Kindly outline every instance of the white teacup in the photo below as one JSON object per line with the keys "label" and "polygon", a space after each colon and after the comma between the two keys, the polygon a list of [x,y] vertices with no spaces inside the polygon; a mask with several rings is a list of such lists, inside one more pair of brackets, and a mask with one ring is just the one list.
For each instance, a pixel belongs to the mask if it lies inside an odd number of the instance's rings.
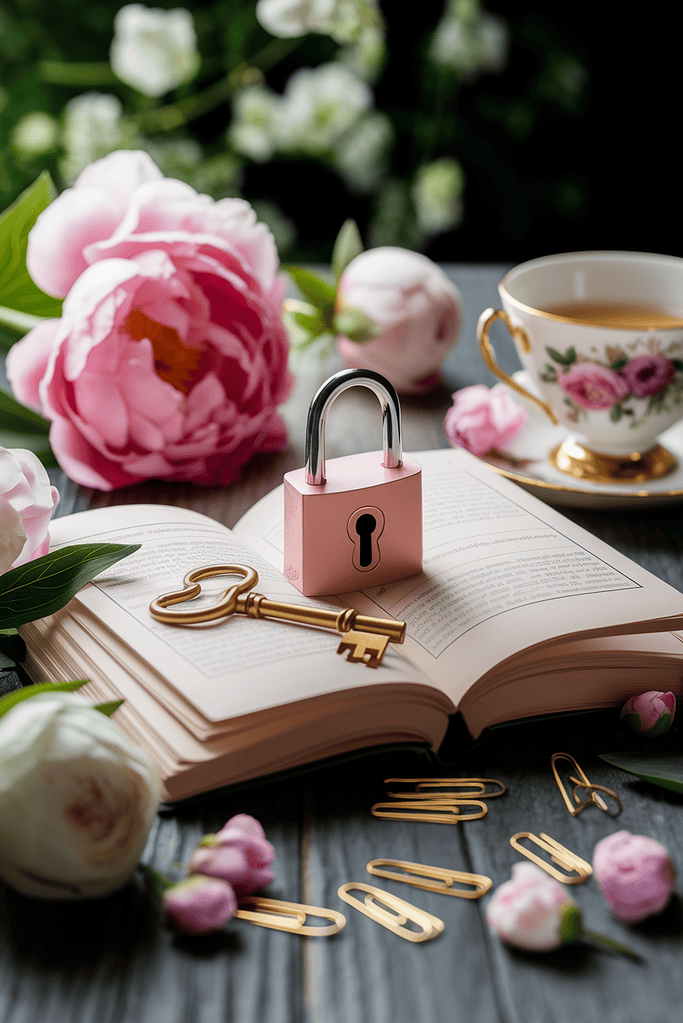
{"label": "white teacup", "polygon": [[[503,310],[486,309],[479,319],[477,334],[482,355],[488,367],[511,387],[538,403],[553,422],[562,422],[571,434],[552,454],[550,459],[558,468],[575,476],[605,482],[628,479],[638,482],[663,475],[674,467],[676,461],[655,439],[683,416],[683,258],[635,252],[596,251],[561,254],[532,260],[510,270],[498,285]],[[542,395],[542,402],[522,388],[498,366],[488,335],[493,321],[502,318],[511,333],[520,360]]]}

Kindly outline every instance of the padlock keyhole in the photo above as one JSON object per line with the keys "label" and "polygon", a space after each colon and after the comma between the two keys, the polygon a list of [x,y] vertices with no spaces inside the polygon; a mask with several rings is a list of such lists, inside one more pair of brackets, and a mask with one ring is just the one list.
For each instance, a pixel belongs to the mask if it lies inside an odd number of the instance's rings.
{"label": "padlock keyhole", "polygon": [[379,565],[381,558],[381,553],[378,541],[383,532],[385,524],[384,514],[378,507],[368,505],[357,509],[350,517],[347,524],[347,533],[353,545],[353,550],[351,556],[353,567],[360,572],[370,572]]}
{"label": "padlock keyhole", "polygon": [[360,548],[359,561],[361,569],[369,566],[373,560],[372,539],[372,535],[376,528],[377,524],[375,516],[369,513],[363,513],[357,520],[355,526],[356,532],[360,538]]}

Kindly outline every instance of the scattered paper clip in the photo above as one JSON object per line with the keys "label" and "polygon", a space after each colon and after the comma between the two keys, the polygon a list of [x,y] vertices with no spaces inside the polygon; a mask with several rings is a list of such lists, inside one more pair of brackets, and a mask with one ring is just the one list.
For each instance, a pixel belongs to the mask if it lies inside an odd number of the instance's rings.
{"label": "scattered paper clip", "polygon": [[[423,942],[436,937],[443,932],[445,924],[440,919],[410,904],[390,893],[360,882],[350,882],[341,886],[338,890],[339,897],[354,908],[394,933],[411,942]],[[348,893],[353,889],[367,893],[363,902]],[[406,926],[410,921],[420,929],[414,930]]]}
{"label": "scattered paper clip", "polygon": [[[559,788],[566,806],[572,816],[576,816],[592,802],[605,812],[609,812],[608,805],[599,793],[603,793],[614,800],[618,808],[617,813],[613,816],[618,816],[623,808],[619,796],[612,790],[604,786],[592,784],[574,757],[566,753],[554,753],[551,758],[551,765],[556,782]],[[571,800],[558,771],[556,763],[560,760],[564,760],[570,763],[577,776],[569,774],[569,781],[574,784]],[[588,794],[585,799],[581,800],[578,794],[579,789],[585,789]]]}
{"label": "scattered paper clip", "polygon": [[[421,889],[468,899],[477,899],[484,895],[492,887],[492,880],[486,876],[395,859],[374,859],[367,864],[366,869],[371,874],[406,883]],[[472,889],[454,887],[455,884],[472,885]],[[399,870],[388,870],[391,866]]]}
{"label": "scattered paper clip", "polygon": [[[346,920],[343,914],[333,910],[301,904],[291,903],[263,897],[251,897],[249,907],[240,907],[234,915],[236,919],[242,919],[263,927],[294,933],[304,936],[329,936],[337,933],[345,927]],[[309,916],[333,921],[325,926],[306,925],[306,920]]]}
{"label": "scattered paper clip", "polygon": [[[486,804],[479,800],[447,800],[442,797],[376,803],[371,808],[372,816],[393,820],[404,820],[448,824],[459,823],[465,821],[478,819],[485,816],[488,811]],[[476,807],[480,812],[463,813],[461,808]]]}
{"label": "scattered paper clip", "polygon": [[[546,834],[542,833],[538,837],[528,832],[522,832],[510,837],[510,845],[526,857],[534,862],[549,874],[564,884],[577,884],[585,881],[593,874],[593,869],[590,864]],[[520,844],[522,838],[529,839],[550,855],[552,863],[548,862]],[[551,865],[556,863],[570,873],[563,873]],[[575,873],[575,878],[569,875]]]}
{"label": "scattered paper clip", "polygon": [[[480,799],[487,799],[496,797],[505,793],[506,789],[505,785],[496,779],[478,778],[386,778],[383,783],[388,784],[398,783],[415,785],[415,791],[408,793],[387,792],[388,796],[397,798],[420,799],[443,799],[452,794],[455,799],[467,799],[473,797]],[[446,792],[428,792],[430,788],[446,789]],[[487,789],[487,785],[498,786],[492,791]]]}

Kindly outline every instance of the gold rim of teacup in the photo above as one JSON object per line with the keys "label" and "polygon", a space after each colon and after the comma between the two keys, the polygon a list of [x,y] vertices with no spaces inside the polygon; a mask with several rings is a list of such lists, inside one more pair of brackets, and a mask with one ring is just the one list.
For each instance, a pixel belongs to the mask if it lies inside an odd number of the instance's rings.
{"label": "gold rim of teacup", "polygon": [[677,466],[677,459],[665,448],[659,444],[642,453],[635,452],[625,456],[615,456],[595,452],[576,441],[572,437],[568,437],[549,454],[548,461],[558,470],[577,479],[587,480],[594,483],[611,484],[622,482],[641,483],[660,478],[672,472]]}
{"label": "gold rim of teacup", "polygon": [[659,331],[681,331],[683,327],[683,318],[674,324],[666,326],[660,325],[639,328],[620,325],[607,322],[595,323],[590,323],[586,321],[550,312],[528,305],[513,297],[505,286],[505,281],[510,271],[503,278],[499,286],[500,293],[505,295],[508,301],[518,309],[540,318],[586,327],[622,331],[632,329]]}

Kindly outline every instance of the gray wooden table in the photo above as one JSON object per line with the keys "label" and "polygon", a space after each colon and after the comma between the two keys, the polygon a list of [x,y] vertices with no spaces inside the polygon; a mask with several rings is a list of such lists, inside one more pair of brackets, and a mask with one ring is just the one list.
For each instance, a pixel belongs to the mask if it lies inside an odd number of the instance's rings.
{"label": "gray wooden table", "polygon": [[[484,919],[485,902],[451,898],[378,879],[378,884],[443,919],[446,932],[421,946],[406,942],[339,902],[336,888],[346,881],[370,881],[365,864],[374,857],[392,857],[486,874],[500,885],[519,856],[509,847],[509,836],[519,831],[546,832],[589,860],[597,840],[621,828],[657,838],[683,866],[683,798],[628,778],[596,757],[619,742],[615,714],[600,714],[514,726],[491,736],[441,773],[497,777],[507,785],[507,795],[492,802],[486,818],[457,826],[384,821],[370,816],[370,805],[384,796],[383,778],[435,772],[420,753],[386,751],[288,778],[262,780],[157,817],[143,860],[172,875],[188,858],[203,833],[217,830],[233,813],[246,812],[260,819],[276,849],[275,878],[269,893],[279,898],[344,910],[348,925],[338,936],[325,939],[301,938],[233,920],[223,934],[190,941],[169,931],[138,879],[114,896],[90,903],[47,904],[30,900],[0,886],[0,1020],[4,1023],[301,1023],[562,1023],[574,1020],[626,1023],[679,1019],[683,1000],[683,918],[678,897],[660,917],[636,927],[624,927],[613,918],[593,879],[574,889],[587,926],[630,944],[641,956],[640,963],[583,945],[538,957],[513,951],[490,935]],[[55,472],[61,493],[60,514],[111,503],[156,502],[188,506],[232,525],[255,500],[281,482],[283,473],[302,464],[305,411],[318,384],[340,366],[334,359],[324,365],[310,363],[299,366],[297,387],[285,411],[291,435],[287,452],[253,459],[240,483],[225,489],[150,482],[109,495],[80,489]],[[456,265],[448,269],[464,296],[465,322],[460,344],[446,362],[443,388],[426,398],[403,400],[404,446],[407,451],[447,446],[441,425],[453,390],[477,382],[492,382],[477,353],[474,332],[480,310],[497,303],[496,284],[506,267]],[[568,515],[675,586],[683,588],[681,507],[633,512],[569,511]],[[625,808],[618,819],[591,808],[573,820],[565,810],[549,768],[552,752],[573,752],[592,780],[618,790]],[[329,457],[382,446],[376,398],[356,388],[337,401],[328,419],[327,448]],[[657,677],[647,677],[641,689],[657,688]]]}

